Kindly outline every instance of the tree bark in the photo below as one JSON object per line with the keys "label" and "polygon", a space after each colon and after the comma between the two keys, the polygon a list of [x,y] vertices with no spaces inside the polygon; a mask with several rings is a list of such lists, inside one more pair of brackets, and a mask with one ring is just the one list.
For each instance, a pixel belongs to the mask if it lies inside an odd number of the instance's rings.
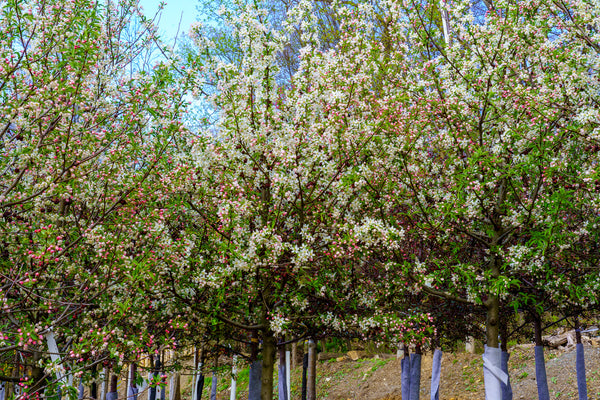
{"label": "tree bark", "polygon": [[584,348],[582,343],[581,330],[578,319],[576,316],[574,320],[575,325],[576,339],[576,364],[577,384],[578,388],[579,400],[588,400],[586,373],[585,366],[585,355]]}
{"label": "tree bark", "polygon": [[500,334],[500,347],[503,352],[507,352],[507,344],[508,338],[507,327],[505,322],[503,319],[500,324],[499,330]]}
{"label": "tree bark", "polygon": [[534,335],[535,345],[538,346],[543,346],[542,333],[541,320],[538,315],[534,315],[533,323],[534,327]]}
{"label": "tree bark", "polygon": [[249,393],[248,400],[260,400],[261,394],[261,388],[262,366],[262,360],[258,360],[251,363],[249,374],[249,378],[248,391]]}
{"label": "tree bark", "polygon": [[203,373],[204,361],[204,350],[202,347],[197,358],[198,363],[197,367],[197,373],[198,375],[196,379],[195,386],[195,398],[191,400],[201,400],[204,384],[204,377]]}
{"label": "tree bark", "polygon": [[289,400],[291,399],[291,352],[288,344],[286,347],[285,345],[285,360],[286,382],[286,399]]}
{"label": "tree bark", "polygon": [[432,363],[432,373],[430,394],[431,400],[439,400],[440,396],[439,395],[439,390],[441,374],[441,370],[442,352],[440,349],[435,349],[434,351]]}
{"label": "tree bark", "polygon": [[499,348],[499,337],[500,331],[499,327],[500,307],[500,303],[498,295],[491,295],[488,300],[487,310],[486,327],[486,343],[488,347],[492,347]]}
{"label": "tree bark", "polygon": [[288,400],[287,395],[287,374],[289,373],[286,369],[286,350],[285,345],[281,345],[278,350],[279,352],[279,379],[278,383],[279,387],[278,386],[279,392],[278,390],[279,396],[279,400]]}
{"label": "tree bark", "polygon": [[[487,307],[486,326],[486,343],[488,347],[499,348],[500,322],[500,300],[497,294],[490,293],[489,297],[483,304]],[[500,260],[498,256],[494,254],[491,266],[491,277],[496,280],[500,275]],[[495,237],[492,240],[492,245],[496,245],[501,235],[497,232]]]}
{"label": "tree bark", "polygon": [[110,391],[113,392],[117,392],[117,386],[118,378],[116,375],[112,375],[111,377],[110,386]]}
{"label": "tree bark", "polygon": [[578,317],[574,317],[575,330],[576,336],[576,344],[582,344],[582,339],[581,332],[580,328],[579,321]]}
{"label": "tree bark", "polygon": [[210,400],[216,400],[217,398],[217,387],[218,377],[216,369],[213,369],[212,374],[211,389]]}
{"label": "tree bark", "polygon": [[180,374],[181,373],[177,372],[175,374],[173,387],[170,389],[174,391],[173,400],[181,400],[181,389],[180,378]]}
{"label": "tree bark", "polygon": [[304,353],[303,355],[302,372],[302,379],[301,396],[301,400],[307,400],[307,382],[308,360],[308,353]]}
{"label": "tree bark", "polygon": [[115,375],[111,375],[110,380],[109,392],[106,395],[106,400],[117,400],[118,398],[117,385],[118,377]]}
{"label": "tree bark", "polygon": [[297,342],[293,342],[291,346],[291,368],[294,369],[295,369],[297,362],[296,364],[297,358],[297,352],[298,346]]}
{"label": "tree bark", "polygon": [[[484,379],[486,400],[498,400],[502,398],[501,380],[497,376],[498,370],[501,370],[501,351],[499,348],[500,300],[498,295],[490,293],[489,297],[484,303],[487,309],[486,322],[486,348],[483,356],[484,362]],[[497,258],[493,260],[491,268],[491,274],[493,278],[498,278],[500,274],[499,260]]]}
{"label": "tree bark", "polygon": [[262,354],[263,358],[262,363],[261,386],[261,400],[273,400],[273,381],[274,365],[276,349],[276,343],[274,335],[270,330],[266,329],[263,332],[263,347]]}
{"label": "tree bark", "polygon": [[302,365],[303,365],[304,353],[304,341],[300,341],[302,342],[294,342],[292,345],[292,369],[294,369]]}
{"label": "tree bark", "polygon": [[259,350],[258,341],[258,331],[253,329],[252,334],[250,348],[250,358],[252,362],[256,361],[258,357],[258,348]]}
{"label": "tree bark", "polygon": [[410,354],[409,349],[407,344],[403,344],[403,352],[404,356],[401,361],[401,390],[402,398],[410,400],[410,366],[411,368],[410,359]]}
{"label": "tree bark", "polygon": [[533,315],[534,319],[535,354],[536,382],[537,383],[538,395],[539,400],[549,400],[550,398],[547,379],[543,346],[541,320],[537,314]]}
{"label": "tree bark", "polygon": [[233,355],[232,366],[231,385],[230,396],[230,400],[235,400],[237,395],[237,355]]}
{"label": "tree bark", "polygon": [[137,395],[139,390],[135,382],[136,381],[137,371],[137,365],[136,363],[132,363],[130,367],[129,374],[128,386],[126,389],[128,400],[137,400]]}
{"label": "tree bark", "polygon": [[95,363],[92,368],[92,375],[94,379],[91,384],[90,387],[90,397],[94,400],[98,400],[97,389],[97,385],[96,381],[97,375],[97,366]]}
{"label": "tree bark", "polygon": [[307,400],[316,400],[316,361],[317,357],[316,350],[316,343],[311,339],[308,346],[308,361],[307,384]]}
{"label": "tree bark", "polygon": [[421,366],[422,352],[421,347],[417,345],[415,351],[411,356],[410,361],[411,362],[410,371],[411,375],[410,380],[410,400],[419,400],[420,396],[421,370]]}

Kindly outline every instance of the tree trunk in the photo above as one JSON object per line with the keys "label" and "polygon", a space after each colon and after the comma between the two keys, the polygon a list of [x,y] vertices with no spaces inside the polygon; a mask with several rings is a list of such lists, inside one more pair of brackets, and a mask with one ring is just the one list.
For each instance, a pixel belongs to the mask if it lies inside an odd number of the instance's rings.
{"label": "tree trunk", "polygon": [[198,363],[197,368],[197,376],[195,384],[195,391],[194,389],[195,397],[191,400],[201,400],[204,386],[204,377],[203,373],[204,359],[204,349],[202,348],[199,353],[199,355],[197,359]]}
{"label": "tree trunk", "polygon": [[262,354],[263,358],[262,362],[261,385],[261,400],[273,400],[273,381],[274,365],[276,349],[276,342],[272,332],[267,329],[263,331],[263,347]]}
{"label": "tree trunk", "polygon": [[237,355],[233,355],[232,366],[231,383],[230,396],[230,400],[235,400],[237,395]]}
{"label": "tree trunk", "polygon": [[436,348],[434,351],[432,363],[432,373],[430,395],[431,400],[439,400],[440,398],[439,394],[439,390],[441,375],[441,367],[442,355],[443,355],[441,350]]}
{"label": "tree trunk", "polygon": [[586,379],[585,362],[584,350],[582,342],[581,333],[579,322],[577,317],[575,317],[576,345],[576,365],[577,381],[579,400],[588,400]]}
{"label": "tree trunk", "polygon": [[139,390],[136,384],[137,370],[137,365],[136,363],[132,363],[130,367],[129,376],[129,385],[127,389],[128,396],[128,400],[137,400],[137,397]]}
{"label": "tree trunk", "polygon": [[311,339],[308,346],[308,360],[307,383],[307,400],[316,400],[316,366],[317,356],[316,347],[316,343]]}
{"label": "tree trunk", "polygon": [[193,368],[192,381],[192,385],[191,400],[195,400],[196,398],[196,391],[197,375],[197,371],[199,359],[199,354],[198,349],[195,345],[193,348]]}
{"label": "tree trunk", "polygon": [[259,400],[261,396],[261,388],[262,366],[262,360],[257,360],[253,361],[250,367],[249,376],[248,392],[249,392],[248,400]]}
{"label": "tree trunk", "polygon": [[291,346],[291,368],[294,369],[296,368],[297,363],[297,359],[298,355],[297,354],[298,346],[297,342],[293,342]]}
{"label": "tree trunk", "polygon": [[216,400],[217,398],[217,387],[218,377],[216,369],[213,369],[212,374],[211,389],[210,400]]}
{"label": "tree trunk", "polygon": [[217,396],[217,392],[218,372],[217,374],[218,367],[218,363],[219,357],[216,353],[214,361],[212,374],[211,391],[210,399],[212,400],[216,400]]}
{"label": "tree trunk", "polygon": [[506,321],[502,319],[500,324],[501,352],[501,368],[506,374],[508,378],[506,383],[502,383],[502,400],[513,400],[512,388],[511,386],[508,368],[509,354],[507,348],[508,337]]}
{"label": "tree trunk", "polygon": [[[486,303],[487,308],[486,325],[486,342],[485,351],[483,356],[484,364],[484,379],[486,400],[498,400],[502,398],[502,383],[507,381],[500,376],[504,375],[501,369],[501,351],[499,348],[499,332],[500,302],[498,296],[491,294]],[[492,274],[495,278],[499,276],[499,269],[496,262],[494,262]]]}
{"label": "tree trunk", "polygon": [[170,390],[174,390],[173,399],[174,400],[181,400],[181,392],[180,373],[178,372],[175,373],[174,382],[174,386]]}
{"label": "tree trunk", "polygon": [[285,347],[285,360],[286,382],[286,399],[289,400],[291,399],[291,352],[288,344]]}
{"label": "tree trunk", "polygon": [[105,367],[102,372],[101,375],[101,387],[100,400],[106,400],[106,397],[109,390],[109,379],[110,371],[108,367]]}
{"label": "tree trunk", "polygon": [[308,353],[304,353],[303,355],[302,372],[302,379],[301,396],[301,400],[307,400],[307,382],[308,360]]}
{"label": "tree trunk", "polygon": [[406,399],[410,400],[410,366],[411,368],[410,359],[410,355],[408,346],[405,343],[403,347],[404,349],[404,356],[401,362],[401,389],[402,399]]}
{"label": "tree trunk", "polygon": [[488,347],[499,348],[499,337],[500,331],[499,327],[500,311],[500,302],[498,296],[494,295],[491,295],[488,304],[487,308],[486,329],[486,343]]}
{"label": "tree trunk", "polygon": [[201,370],[198,375],[197,379],[195,391],[195,396],[196,396],[194,400],[201,400],[204,384],[204,376]]}
{"label": "tree trunk", "polygon": [[97,364],[94,364],[92,368],[92,377],[93,379],[90,385],[90,395],[89,397],[94,400],[98,400],[97,397],[97,385],[96,381],[97,377]]}
{"label": "tree trunk", "polygon": [[506,374],[508,378],[506,383],[502,383],[502,400],[512,400],[513,396],[508,369],[509,353],[505,351],[502,351],[501,356],[501,368]]}
{"label": "tree trunk", "polygon": [[549,400],[550,398],[547,379],[543,346],[541,320],[538,315],[534,315],[534,325],[535,347],[535,357],[536,379],[539,400]]}
{"label": "tree trunk", "polygon": [[284,345],[281,345],[278,350],[279,352],[279,375],[278,386],[279,400],[288,400],[287,395],[288,390],[287,389],[287,375],[288,371],[286,369],[286,350]]}
{"label": "tree trunk", "polygon": [[253,329],[252,334],[250,348],[250,358],[252,362],[256,361],[258,358],[259,343],[258,336],[258,331]]}
{"label": "tree trunk", "polygon": [[543,346],[542,333],[541,320],[539,316],[535,315],[534,316],[533,320],[534,330],[534,337],[535,345],[538,346]]}
{"label": "tree trunk", "polygon": [[304,353],[304,341],[300,342],[294,342],[292,345],[292,362],[291,360],[292,365],[292,369],[294,369],[298,367],[303,365]]}
{"label": "tree trunk", "polygon": [[[505,375],[501,369],[501,350],[499,349],[500,317],[500,300],[498,295],[491,293],[488,298],[484,303],[487,309],[486,322],[486,344],[483,357],[484,363],[483,367],[485,391],[486,400],[500,400],[502,397],[502,381],[506,382]],[[495,255],[491,264],[491,274],[492,278],[498,278],[500,275],[500,259]],[[499,234],[492,239],[493,245],[497,244]]]}
{"label": "tree trunk", "polygon": [[421,366],[422,352],[420,346],[416,346],[415,352],[411,356],[411,364],[410,371],[411,375],[410,382],[410,400],[419,400],[420,396],[421,370]]}
{"label": "tree trunk", "polygon": [[106,400],[117,400],[118,398],[117,385],[118,377],[115,375],[111,375],[110,382],[110,390],[106,395]]}

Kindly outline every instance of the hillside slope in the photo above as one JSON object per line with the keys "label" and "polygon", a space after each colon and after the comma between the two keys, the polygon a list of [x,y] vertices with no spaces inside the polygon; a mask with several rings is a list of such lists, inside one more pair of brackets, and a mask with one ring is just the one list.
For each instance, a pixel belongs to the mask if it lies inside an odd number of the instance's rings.
{"label": "hillside slope", "polygon": [[[318,399],[344,400],[401,400],[400,371],[400,360],[393,355],[377,355],[371,358],[365,358],[354,361],[347,357],[318,362],[317,395]],[[464,353],[457,354],[444,354],[442,361],[441,399],[472,400],[485,398],[481,355]],[[546,350],[546,363],[549,388],[552,399],[577,399],[577,389],[575,369],[575,352],[573,347],[566,350]],[[515,400],[520,399],[537,399],[537,393],[532,346],[524,345],[512,349],[509,367]],[[588,392],[590,399],[600,399],[600,348],[585,345]],[[431,354],[425,354],[423,359],[421,399],[429,399],[429,389],[431,374]],[[301,370],[297,367],[292,376],[292,400],[300,399]],[[221,377],[219,384],[218,400],[229,400],[229,377]],[[247,399],[247,384],[243,370],[238,385],[238,399]],[[190,399],[190,384],[186,381],[182,398]],[[202,398],[209,398],[210,380],[207,380]]]}

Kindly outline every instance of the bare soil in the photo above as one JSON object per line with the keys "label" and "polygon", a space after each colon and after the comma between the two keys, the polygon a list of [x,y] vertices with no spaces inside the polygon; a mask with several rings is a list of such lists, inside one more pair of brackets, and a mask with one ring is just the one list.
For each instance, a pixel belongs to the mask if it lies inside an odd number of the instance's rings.
{"label": "bare soil", "polygon": [[[356,361],[326,362],[320,365],[318,398],[338,400],[401,400],[400,371],[400,359],[393,358],[388,360],[369,359]],[[440,390],[440,399],[459,400],[485,399],[481,355],[464,353],[457,354],[444,354],[442,361],[442,370]],[[578,399],[575,366],[575,354],[574,347],[566,351],[554,350],[546,350],[546,366],[551,399]],[[514,399],[537,399],[537,389],[535,377],[534,350],[532,346],[512,348],[509,369],[513,389]],[[586,374],[588,385],[588,395],[590,399],[600,399],[600,349],[585,345],[586,361]],[[423,356],[421,398],[430,399],[430,385],[432,358],[430,354]]]}
{"label": "bare soil", "polygon": [[[318,399],[345,400],[401,400],[400,371],[400,360],[390,354],[383,354],[352,361],[348,356],[318,363],[317,394]],[[485,398],[482,368],[482,358],[480,354],[459,353],[455,354],[444,353],[442,360],[442,373],[440,391],[440,399],[453,400],[472,400]],[[574,347],[564,350],[546,350],[546,364],[549,388],[552,399],[578,399],[575,367],[575,354]],[[530,400],[537,399],[537,390],[535,378],[534,351],[533,346],[523,345],[512,348],[509,369],[515,400],[522,399]],[[586,345],[585,349],[588,390],[589,399],[600,399],[600,348]],[[421,399],[430,399],[431,354],[424,354],[422,364]],[[301,371],[299,367],[292,373],[292,400],[300,399]],[[229,400],[229,376],[223,376],[220,380],[217,400]],[[189,378],[185,376],[182,380],[182,399],[190,399],[190,385]],[[247,386],[241,381],[238,385],[238,399],[247,399]],[[209,399],[210,382],[206,381],[203,398]]]}

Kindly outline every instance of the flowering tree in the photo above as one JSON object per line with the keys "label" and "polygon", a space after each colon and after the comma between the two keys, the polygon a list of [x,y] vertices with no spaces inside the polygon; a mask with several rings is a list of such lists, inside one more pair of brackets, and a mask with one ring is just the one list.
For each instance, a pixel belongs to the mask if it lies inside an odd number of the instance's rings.
{"label": "flowering tree", "polygon": [[[387,110],[390,122],[380,154],[388,154],[377,166],[384,168],[386,178],[395,180],[386,193],[392,201],[384,214],[409,223],[406,235],[432,244],[411,253],[398,253],[393,259],[422,291],[451,300],[482,305],[487,313],[487,347],[498,347],[500,305],[520,300],[509,297],[513,289],[523,287],[531,273],[546,284],[555,276],[555,264],[547,259],[576,248],[587,233],[564,218],[582,203],[576,200],[581,181],[596,181],[595,154],[589,152],[590,143],[595,142],[595,124],[590,124],[589,114],[595,112],[596,93],[587,89],[596,85],[597,55],[585,24],[592,6],[583,2],[557,10],[555,5],[543,2],[510,4],[498,1],[482,22],[475,20],[468,3],[449,3],[453,44],[445,47],[438,29],[429,29],[422,16],[428,9],[414,4],[407,14],[396,16],[400,47],[394,52],[401,62],[390,71],[384,91],[389,94],[382,109]],[[581,266],[563,264],[562,275],[573,276]]]}
{"label": "flowering tree", "polygon": [[[584,1],[559,6],[542,1],[488,3],[488,14],[473,16],[469,2],[448,3],[441,11],[438,5],[394,1],[330,7],[336,36],[329,42],[321,29],[323,13],[300,1],[277,30],[270,27],[266,12],[244,5],[228,16],[239,56],[229,62],[199,27],[192,34],[198,51],[188,53],[190,63],[176,72],[166,64],[132,74],[137,57],[157,39],[148,23],[135,41],[122,41],[120,34],[134,17],[133,3],[7,1],[1,2],[0,113],[2,148],[1,226],[2,353],[17,352],[46,360],[44,338],[54,326],[63,357],[75,368],[103,361],[139,360],[142,352],[157,352],[160,345],[177,346],[193,328],[221,340],[230,336],[241,340],[251,331],[262,339],[262,399],[271,399],[275,342],[285,334],[304,337],[322,330],[364,332],[419,344],[432,334],[425,294],[485,309],[487,346],[497,348],[501,307],[546,301],[595,304],[599,278],[584,271],[595,265],[598,209],[597,172],[597,7]],[[218,122],[192,139],[181,124],[182,98],[192,77],[197,95],[210,83]],[[281,58],[292,45],[299,55],[282,80]],[[46,383],[40,369],[28,388],[35,393]],[[445,31],[439,16],[448,14]]]}
{"label": "flowering tree", "polygon": [[[367,284],[374,286],[369,264],[373,248],[396,247],[403,231],[382,225],[376,218],[363,218],[364,192],[359,170],[370,160],[363,158],[363,151],[380,131],[381,120],[371,106],[373,95],[369,77],[377,67],[375,59],[361,59],[374,46],[368,39],[348,34],[336,49],[321,49],[312,5],[304,1],[291,14],[284,31],[271,30],[265,22],[265,14],[253,7],[243,7],[231,23],[243,54],[241,65],[224,62],[215,56],[195,63],[205,80],[212,79],[218,90],[214,98],[220,119],[215,131],[195,143],[192,158],[196,171],[185,187],[189,205],[189,234],[194,233],[198,242],[193,254],[196,270],[192,272],[195,288],[181,288],[180,293],[189,293],[188,304],[201,308],[197,296],[202,294],[212,301],[207,311],[217,320],[239,330],[259,331],[263,344],[262,399],[271,398],[275,336],[284,334],[313,335],[326,326],[341,331],[360,327],[364,333],[386,331],[400,339],[409,332],[411,324],[428,319],[423,314],[394,316],[388,309],[374,314],[381,304]],[[296,23],[303,26],[301,59],[298,70],[289,82],[278,83],[278,56],[289,39],[287,31],[297,31]],[[351,9],[340,8],[340,15],[353,31],[359,32],[370,23],[354,16]],[[197,29],[195,38],[201,54],[209,53],[212,45]]]}
{"label": "flowering tree", "polygon": [[178,120],[183,104],[179,90],[167,67],[160,64],[152,71],[138,71],[132,75],[129,67],[144,50],[153,45],[154,35],[152,26],[144,22],[135,40],[125,41],[119,36],[137,16],[134,2],[100,4],[87,1],[8,1],[1,2],[0,127],[2,152],[1,239],[2,262],[0,280],[3,316],[0,322],[1,353],[16,352],[27,357],[34,370],[34,378],[23,385],[32,393],[37,392],[50,380],[38,366],[38,358],[49,364],[44,336],[54,329],[62,355],[71,361],[73,370],[86,360],[96,362],[109,355],[116,360],[122,360],[127,347],[146,339],[143,334],[127,337],[124,332],[122,318],[133,308],[127,294],[145,275],[152,259],[150,250],[165,244],[161,237],[166,228],[162,225],[165,181],[178,172],[171,165],[174,142],[182,131]]}

